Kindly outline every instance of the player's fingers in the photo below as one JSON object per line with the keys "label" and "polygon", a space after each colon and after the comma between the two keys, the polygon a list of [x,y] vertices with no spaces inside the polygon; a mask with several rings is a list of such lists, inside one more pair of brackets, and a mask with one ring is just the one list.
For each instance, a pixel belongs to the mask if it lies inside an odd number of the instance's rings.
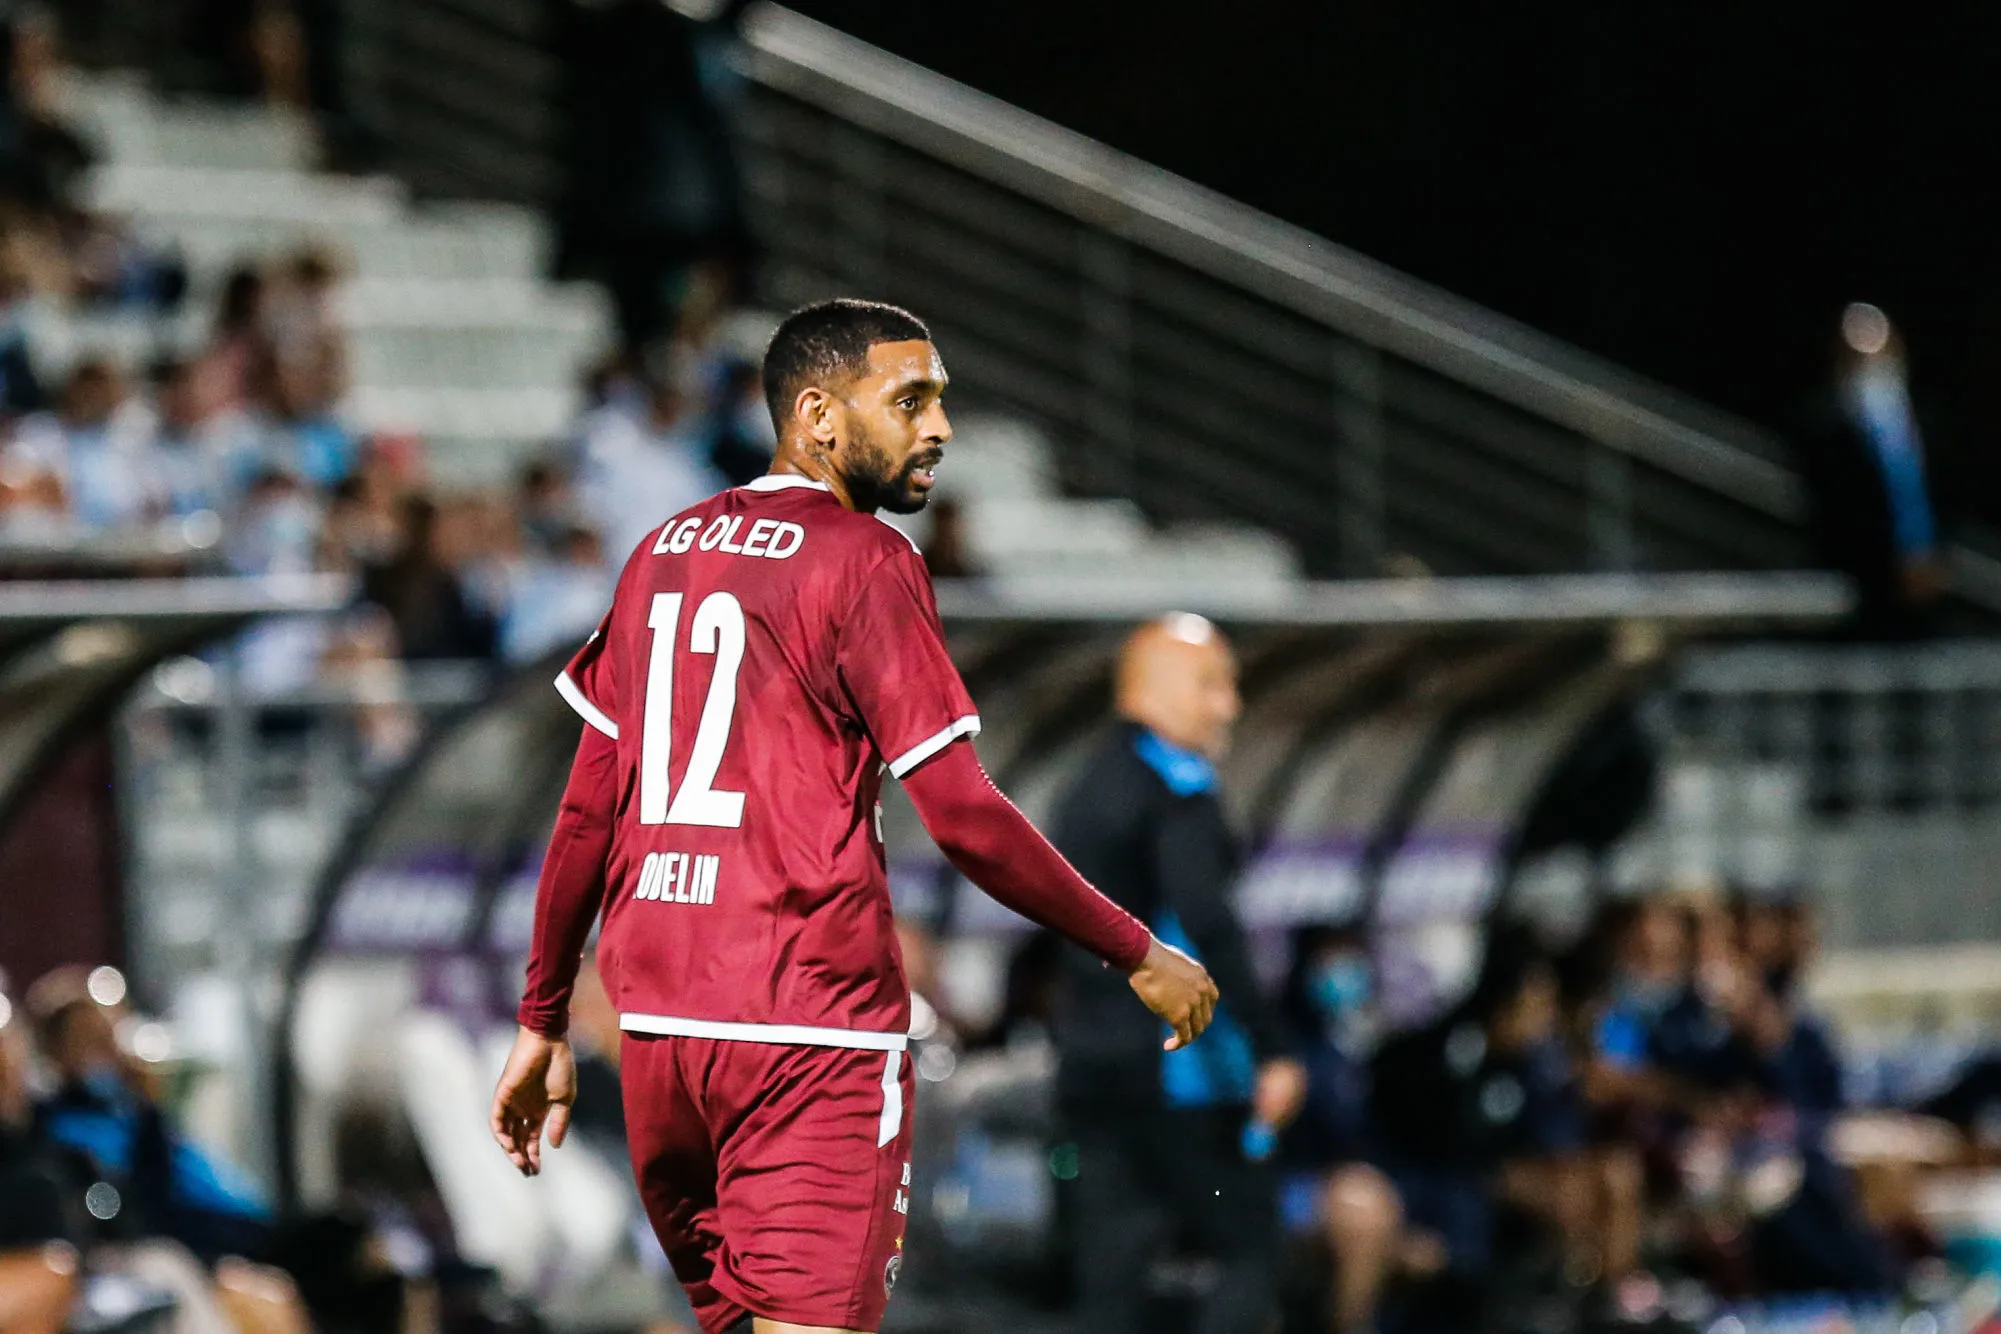
{"label": "player's fingers", "polygon": [[492,1131],[495,1139],[512,1164],[526,1175],[531,1167],[521,1148],[514,1119],[511,1115],[496,1111]]}
{"label": "player's fingers", "polygon": [[530,1176],[539,1173],[541,1166],[541,1135],[543,1124],[541,1118],[524,1118],[521,1131],[521,1142],[528,1161]]}
{"label": "player's fingers", "polygon": [[490,1130],[496,1142],[511,1159],[516,1157],[518,1151],[513,1134],[513,1116],[504,1101],[497,1099],[490,1113]]}
{"label": "player's fingers", "polygon": [[571,1107],[565,1103],[557,1103],[551,1107],[544,1127],[548,1144],[552,1147],[561,1147],[566,1137],[571,1115]]}

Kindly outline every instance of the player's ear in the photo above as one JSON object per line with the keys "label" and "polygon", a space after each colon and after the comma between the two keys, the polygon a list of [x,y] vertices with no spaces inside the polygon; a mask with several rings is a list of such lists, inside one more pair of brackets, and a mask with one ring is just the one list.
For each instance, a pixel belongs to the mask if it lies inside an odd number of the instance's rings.
{"label": "player's ear", "polygon": [[834,397],[822,388],[808,387],[801,391],[795,401],[794,416],[808,438],[822,447],[831,447],[838,438],[840,405]]}

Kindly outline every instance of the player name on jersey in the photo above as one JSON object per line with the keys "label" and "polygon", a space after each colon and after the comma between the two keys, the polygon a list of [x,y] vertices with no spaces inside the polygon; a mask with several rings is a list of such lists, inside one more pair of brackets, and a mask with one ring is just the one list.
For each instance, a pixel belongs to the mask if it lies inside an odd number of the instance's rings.
{"label": "player name on jersey", "polygon": [[[703,516],[695,515],[663,527],[653,547],[654,555],[684,554],[694,547],[702,551],[719,551],[725,554],[780,560],[789,558],[799,550],[805,540],[805,529],[797,523],[766,518],[749,521],[745,515],[717,515],[704,526]],[[740,541],[736,540],[748,521],[748,530]]]}
{"label": "player name on jersey", "polygon": [[634,897],[639,900],[699,904],[714,903],[720,856],[713,854],[692,854],[684,852],[657,852],[647,854],[642,862]]}

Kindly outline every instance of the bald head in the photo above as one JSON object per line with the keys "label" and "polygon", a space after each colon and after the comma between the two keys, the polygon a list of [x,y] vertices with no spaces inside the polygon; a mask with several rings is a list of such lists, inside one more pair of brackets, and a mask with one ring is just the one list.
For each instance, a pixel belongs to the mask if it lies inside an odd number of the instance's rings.
{"label": "bald head", "polygon": [[1226,638],[1205,618],[1187,613],[1173,613],[1140,626],[1125,641],[1116,666],[1114,707],[1121,716],[1142,724],[1168,742],[1216,759],[1227,749],[1231,727],[1239,712],[1236,663]]}

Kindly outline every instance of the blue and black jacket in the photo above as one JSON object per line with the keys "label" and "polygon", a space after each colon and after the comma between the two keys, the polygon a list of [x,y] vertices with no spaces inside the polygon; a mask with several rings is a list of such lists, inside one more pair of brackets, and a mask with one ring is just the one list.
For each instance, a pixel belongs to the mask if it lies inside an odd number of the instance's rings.
{"label": "blue and black jacket", "polygon": [[1207,967],[1225,998],[1207,1035],[1184,1052],[1162,1053],[1164,1029],[1135,999],[1125,977],[1075,946],[1066,948],[1055,1035],[1060,1059],[1059,1098],[1068,1105],[1237,1106],[1248,1102],[1256,1064],[1287,1053],[1285,1028],[1258,986],[1231,899],[1241,857],[1217,796],[1215,767],[1199,755],[1171,745],[1136,723],[1120,722],[1064,795],[1054,822],[1054,842],[1088,880],[1148,925],[1162,940],[1188,951]]}

